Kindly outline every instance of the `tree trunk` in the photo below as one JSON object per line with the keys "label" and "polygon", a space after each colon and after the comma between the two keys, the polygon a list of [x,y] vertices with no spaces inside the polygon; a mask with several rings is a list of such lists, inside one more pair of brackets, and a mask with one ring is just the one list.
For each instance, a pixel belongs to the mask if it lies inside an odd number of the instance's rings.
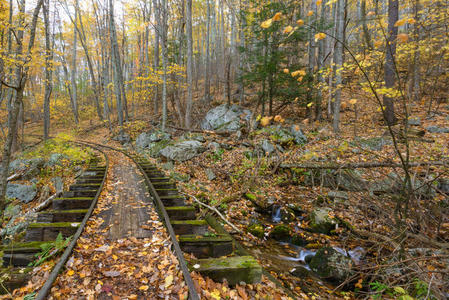
{"label": "tree trunk", "polygon": [[186,23],[187,45],[187,88],[188,92],[187,99],[185,117],[185,127],[189,129],[191,128],[191,114],[193,99],[192,86],[193,82],[192,78],[193,74],[193,52],[192,29],[192,0],[187,0],[186,11]]}
{"label": "tree trunk", "polygon": [[162,100],[162,122],[161,127],[162,131],[165,131],[167,119],[167,56],[167,16],[167,4],[166,0],[161,0],[161,5],[162,27],[161,25],[162,30],[161,32],[162,34],[161,39],[162,53],[163,75]]}
{"label": "tree trunk", "polygon": [[[75,14],[74,31],[72,55],[72,68],[71,72],[72,90],[72,96],[74,111],[75,124],[79,124],[78,104],[77,93],[76,75],[77,71],[77,64],[76,57],[77,55],[76,51],[77,45],[77,29],[76,31],[78,17],[77,16],[78,11],[79,10],[75,9]],[[78,0],[75,0],[75,7],[78,7]]]}
{"label": "tree trunk", "polygon": [[206,0],[207,6],[207,10],[206,31],[206,60],[205,65],[206,63],[205,82],[205,93],[204,98],[206,103],[209,103],[211,99],[210,98],[210,5],[209,1],[211,0]]}
{"label": "tree trunk", "polygon": [[343,55],[344,49],[342,43],[345,43],[344,38],[345,14],[345,0],[338,0],[336,4],[337,8],[336,12],[337,16],[336,31],[336,37],[338,40],[335,45],[334,60],[336,70],[335,77],[335,89],[333,115],[333,129],[335,133],[339,132],[340,115],[341,97],[341,92],[342,78],[341,69],[343,65]]}
{"label": "tree trunk", "polygon": [[45,29],[45,82],[44,109],[43,107],[44,115],[44,140],[47,140],[49,138],[50,126],[50,99],[52,91],[52,68],[53,52],[51,48],[50,34],[49,13],[50,6],[49,0],[45,0],[45,2],[43,5],[43,9]]}
{"label": "tree trunk", "polygon": [[[396,42],[398,31],[398,27],[394,25],[398,20],[399,11],[399,7],[398,0],[388,0],[388,26],[386,54],[386,59],[384,69],[384,75],[385,87],[394,89],[396,81],[395,60],[396,46]],[[384,105],[383,113],[385,121],[389,125],[394,125],[397,121],[394,110],[394,99],[385,95],[383,97],[383,107]]]}

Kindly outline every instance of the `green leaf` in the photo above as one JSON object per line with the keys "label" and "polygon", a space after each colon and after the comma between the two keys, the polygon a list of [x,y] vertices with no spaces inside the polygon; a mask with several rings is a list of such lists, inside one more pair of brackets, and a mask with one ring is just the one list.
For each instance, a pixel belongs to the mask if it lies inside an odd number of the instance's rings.
{"label": "green leaf", "polygon": [[402,287],[398,286],[397,286],[393,288],[395,292],[395,293],[403,295],[407,294],[406,293],[406,292]]}

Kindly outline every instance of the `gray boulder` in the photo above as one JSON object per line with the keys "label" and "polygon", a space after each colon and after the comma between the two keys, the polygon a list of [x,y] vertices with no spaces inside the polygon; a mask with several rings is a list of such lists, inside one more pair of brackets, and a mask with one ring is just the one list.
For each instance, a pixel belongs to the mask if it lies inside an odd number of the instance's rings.
{"label": "gray boulder", "polygon": [[55,153],[51,154],[47,162],[46,161],[46,166],[51,167],[58,166],[62,166],[63,160],[69,158],[65,155],[60,153]]}
{"label": "gray boulder", "polygon": [[122,132],[115,137],[113,139],[121,143],[122,144],[126,144],[130,142],[131,140],[131,139],[130,135],[124,132]]}
{"label": "gray boulder", "polygon": [[307,143],[307,138],[303,133],[298,125],[292,125],[290,128],[290,132],[293,136],[297,145],[298,143],[299,145]]}
{"label": "gray boulder", "polygon": [[421,119],[418,117],[411,117],[407,120],[407,124],[411,126],[420,126],[421,124]]}
{"label": "gray boulder", "polygon": [[449,127],[430,126],[426,127],[426,128],[428,132],[429,131],[431,133],[449,133]]}
{"label": "gray boulder", "polygon": [[201,143],[197,141],[182,141],[172,145],[164,148],[160,150],[160,154],[166,158],[177,161],[185,161],[190,159],[196,156],[205,151],[205,150]]}
{"label": "gray boulder", "polygon": [[273,153],[275,150],[276,149],[274,145],[267,140],[265,139],[261,142],[260,146],[264,152],[265,155],[269,155]]}
{"label": "gray boulder", "polygon": [[[392,194],[398,194],[401,192],[404,181],[404,178],[399,176],[395,173],[392,172],[382,179],[372,182],[369,189],[372,193],[377,194],[389,193]],[[436,193],[435,189],[432,187],[431,180],[427,183],[423,181],[418,178],[412,178],[411,183],[415,193],[417,196],[428,199],[434,197]]]}
{"label": "gray boulder", "polygon": [[53,186],[57,194],[58,193],[62,193],[63,191],[64,185],[63,181],[61,177],[58,176],[53,178],[52,179]]}
{"label": "gray boulder", "polygon": [[223,104],[212,109],[207,113],[201,124],[201,128],[204,130],[231,131],[237,131],[242,127],[242,123],[247,123],[251,120],[252,113],[250,110],[244,109],[242,107],[235,105],[228,106],[227,104]]}
{"label": "gray boulder", "polygon": [[36,196],[37,195],[37,191],[36,187],[32,185],[28,185],[18,184],[8,183],[7,188],[7,192],[6,194],[8,198],[14,198],[18,199],[24,203],[28,203],[32,201]]}
{"label": "gray boulder", "polygon": [[215,179],[216,179],[216,175],[215,174],[211,168],[207,168],[206,170],[205,168],[205,173],[209,181],[211,181]]}
{"label": "gray boulder", "polygon": [[353,146],[362,148],[362,150],[375,151],[380,151],[382,150],[384,146],[393,144],[391,140],[383,137],[375,137],[371,138],[366,138],[368,139],[360,138],[355,138],[354,141],[353,141],[349,143]]}
{"label": "gray boulder", "polygon": [[37,175],[40,171],[45,165],[45,159],[41,158],[34,158],[30,159],[17,159],[11,162],[9,168],[11,173],[23,173],[22,177],[25,179],[28,179]]}
{"label": "gray boulder", "polygon": [[318,250],[315,255],[310,261],[309,266],[317,275],[323,278],[333,281],[337,283],[341,283],[354,274],[353,269],[352,271],[353,262],[351,258],[341,253],[330,247],[325,247]]}
{"label": "gray boulder", "polygon": [[165,140],[169,140],[171,137],[171,135],[165,132],[158,130],[151,132],[144,132],[139,135],[136,140],[136,147],[142,149],[147,148],[151,148],[152,144]]}
{"label": "gray boulder", "polygon": [[438,181],[438,189],[443,193],[447,195],[449,195],[449,178],[440,178]]}
{"label": "gray boulder", "polygon": [[337,224],[336,220],[330,217],[329,214],[332,210],[329,208],[316,208],[316,209],[312,211],[309,217],[310,219],[310,227],[312,231],[325,234],[329,234],[331,230],[334,230]]}

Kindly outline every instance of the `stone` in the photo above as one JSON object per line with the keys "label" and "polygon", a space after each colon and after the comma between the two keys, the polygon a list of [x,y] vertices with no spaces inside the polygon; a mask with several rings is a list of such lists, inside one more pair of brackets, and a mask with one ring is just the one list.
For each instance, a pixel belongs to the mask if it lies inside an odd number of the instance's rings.
{"label": "stone", "polygon": [[18,215],[21,211],[21,205],[17,205],[9,204],[6,208],[4,212],[4,217],[5,219],[9,219],[13,217],[14,216]]}
{"label": "stone", "polygon": [[199,133],[187,133],[183,135],[183,139],[186,140],[195,140],[203,143],[204,142],[206,141],[205,136]]}
{"label": "stone", "polygon": [[123,145],[124,144],[128,144],[131,140],[131,138],[129,134],[124,132],[122,132],[113,138],[113,139],[119,142]]}
{"label": "stone", "polygon": [[163,148],[160,148],[163,145],[167,145],[171,139],[171,135],[165,132],[158,130],[154,130],[156,131],[148,132],[144,132],[139,135],[136,140],[136,147],[141,150],[144,149],[149,149],[150,151],[154,151],[157,149],[153,149],[159,147],[159,151]]}
{"label": "stone", "polygon": [[64,160],[68,160],[69,159],[68,156],[65,155],[60,153],[55,153],[51,154],[48,160],[45,165],[49,167],[62,166]]}
{"label": "stone", "polygon": [[167,162],[162,164],[161,167],[162,169],[167,170],[169,171],[174,169],[174,165],[173,161],[169,161]]}
{"label": "stone", "polygon": [[449,133],[449,127],[430,126],[429,126],[425,128],[427,129],[426,130],[430,132],[431,133]]}
{"label": "stone", "polygon": [[215,258],[192,260],[189,266],[190,270],[198,272],[216,282],[222,282],[225,278],[230,286],[243,283],[250,284],[261,282],[262,268],[252,256],[231,256],[233,257]]}
{"label": "stone", "polygon": [[307,143],[307,138],[303,133],[300,128],[299,125],[292,125],[290,128],[290,132],[294,137],[296,144],[301,145]]}
{"label": "stone", "polygon": [[211,168],[207,168],[206,170],[205,168],[205,172],[208,179],[210,181],[214,180],[216,177],[216,176],[212,169]]}
{"label": "stone", "polygon": [[290,239],[290,232],[291,232],[289,227],[281,224],[274,227],[274,228],[270,234],[270,237],[276,240],[281,241],[286,241]]}
{"label": "stone", "polygon": [[[399,176],[396,173],[392,172],[384,178],[371,183],[369,189],[372,193],[377,194],[387,193],[394,194],[398,194],[401,192],[404,178]],[[411,180],[412,186],[416,195],[420,197],[428,199],[433,198],[436,194],[435,189],[431,185],[426,183],[418,178],[412,178]],[[433,182],[430,179],[429,182]]]}
{"label": "stone", "polygon": [[160,154],[165,157],[165,158],[182,162],[191,159],[196,156],[197,156],[205,150],[201,143],[197,141],[182,141],[170,146],[168,146],[160,150]]}
{"label": "stone", "polygon": [[313,171],[306,175],[304,180],[304,184],[308,186],[313,185],[321,185],[326,187],[348,191],[358,191],[369,190],[370,186],[369,182],[368,182],[361,178],[361,174],[356,170],[317,170]]}
{"label": "stone", "polygon": [[310,226],[311,230],[318,233],[329,234],[331,230],[334,230],[337,223],[336,220],[330,217],[329,214],[332,210],[329,208],[324,207],[326,208],[317,208],[312,211],[309,217],[310,219]]}
{"label": "stone", "polygon": [[57,194],[58,193],[62,193],[63,191],[64,185],[63,181],[61,177],[58,176],[53,178],[52,179],[53,186]]}
{"label": "stone", "polygon": [[419,126],[421,125],[421,121],[420,117],[409,117],[407,121],[408,125],[413,126]]}
{"label": "stone", "polygon": [[353,146],[362,148],[362,150],[375,151],[380,151],[382,150],[384,146],[393,144],[392,143],[392,141],[383,137],[379,137],[367,138],[367,139],[356,137],[350,144]]}
{"label": "stone", "polygon": [[247,231],[253,235],[259,238],[263,238],[265,233],[264,228],[261,224],[255,223],[253,224],[252,224],[247,227]]}
{"label": "stone", "polygon": [[210,142],[207,147],[211,150],[216,151],[214,152],[218,152],[221,147],[219,143],[215,142]]}
{"label": "stone", "polygon": [[290,273],[294,276],[301,278],[306,278],[310,276],[310,272],[306,267],[299,265],[297,266],[295,266],[291,271],[290,269]]}
{"label": "stone", "polygon": [[275,151],[275,146],[268,141],[269,140],[263,139],[260,145],[262,149],[264,152],[264,154],[268,156]]}
{"label": "stone", "polygon": [[354,274],[353,269],[352,271],[353,262],[351,258],[341,253],[330,247],[325,247],[318,250],[315,255],[311,260],[309,264],[310,268],[320,277],[337,283],[342,283],[348,278]]}
{"label": "stone", "polygon": [[291,238],[291,243],[297,246],[303,247],[309,243],[303,238],[300,235],[296,234]]}
{"label": "stone", "polygon": [[231,105],[223,104],[208,111],[201,124],[201,128],[204,130],[229,131],[237,131],[242,127],[242,123],[249,123],[252,115],[252,112],[237,105]]}
{"label": "stone", "polygon": [[7,185],[7,189],[6,194],[8,198],[15,198],[19,200],[24,203],[28,203],[30,202],[36,197],[37,193],[37,189],[34,185],[30,185],[18,184],[8,183]]}
{"label": "stone", "polygon": [[437,185],[438,190],[447,195],[449,195],[449,178],[440,178],[438,181],[438,187]]}
{"label": "stone", "polygon": [[27,179],[31,178],[39,174],[40,170],[44,167],[46,162],[45,159],[41,158],[34,158],[30,159],[17,159],[11,162],[9,167],[9,171],[12,173],[23,173],[21,178]]}
{"label": "stone", "polygon": [[328,193],[328,197],[332,200],[337,201],[348,200],[349,198],[349,196],[347,192],[341,191],[329,191]]}

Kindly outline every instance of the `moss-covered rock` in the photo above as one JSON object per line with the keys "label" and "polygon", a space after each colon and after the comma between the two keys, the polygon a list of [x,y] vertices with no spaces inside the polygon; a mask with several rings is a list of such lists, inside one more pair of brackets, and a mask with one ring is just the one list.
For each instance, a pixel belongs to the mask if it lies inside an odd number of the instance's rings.
{"label": "moss-covered rock", "polygon": [[274,227],[274,228],[270,234],[270,237],[276,240],[281,241],[285,241],[289,240],[291,236],[290,235],[291,231],[289,227],[285,225],[281,224]]}
{"label": "moss-covered rock", "polygon": [[351,259],[330,247],[325,247],[320,249],[319,249],[315,255],[311,260],[309,264],[310,268],[315,272],[322,278],[339,283],[343,282],[353,274],[352,267],[353,263]]}
{"label": "moss-covered rock", "polygon": [[310,219],[310,229],[315,232],[319,233],[328,234],[333,230],[334,230],[337,223],[336,220],[330,217],[329,214],[332,210],[329,208],[318,208],[314,210],[313,210],[309,217]]}
{"label": "moss-covered rock", "polygon": [[291,239],[291,243],[298,246],[303,247],[308,244],[307,240],[306,240],[299,235],[298,234],[294,234],[296,235],[293,235]]}
{"label": "moss-covered rock", "polygon": [[263,238],[264,236],[265,231],[264,228],[261,224],[252,224],[247,227],[247,231],[255,236],[259,238]]}

